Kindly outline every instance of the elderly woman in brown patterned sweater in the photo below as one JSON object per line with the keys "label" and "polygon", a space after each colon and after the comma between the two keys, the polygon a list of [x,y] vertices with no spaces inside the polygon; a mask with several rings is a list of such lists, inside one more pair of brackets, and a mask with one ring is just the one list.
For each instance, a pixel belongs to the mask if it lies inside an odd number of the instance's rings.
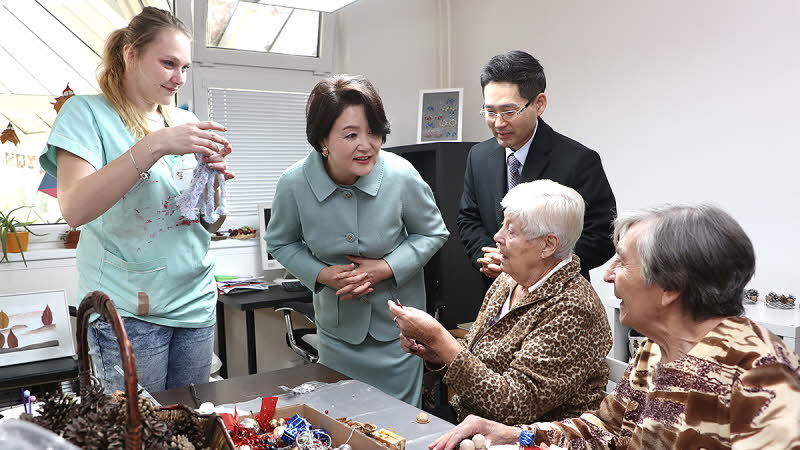
{"label": "elderly woman in brown patterned sweater", "polygon": [[755,271],[755,257],[751,242],[736,220],[720,209],[709,205],[669,206],[621,215],[615,222],[614,240],[618,251],[604,279],[614,285],[615,295],[622,300],[620,318],[623,324],[637,329],[647,337],[612,394],[606,396],[598,410],[559,422],[543,422],[516,428],[472,416],[428,447],[436,450],[451,449],[463,439],[481,433],[498,445],[525,440],[575,449],[634,449],[645,448],[672,449],[800,449],[800,360],[779,337],[743,316],[743,290]]}
{"label": "elderly woman in brown patterned sweater", "polygon": [[502,228],[495,236],[501,256],[501,274],[489,289],[476,320],[464,340],[456,340],[434,319],[423,311],[388,303],[401,333],[401,346],[408,352],[419,355],[432,370],[446,371],[444,381],[455,393],[451,401],[459,420],[472,413],[510,424],[529,423],[535,420],[557,420],[573,416],[597,407],[604,395],[608,374],[605,358],[611,347],[611,335],[604,308],[588,281],[580,275],[580,260],[571,252],[583,229],[584,201],[576,191],[548,179],[517,185],[503,198],[504,220]]}

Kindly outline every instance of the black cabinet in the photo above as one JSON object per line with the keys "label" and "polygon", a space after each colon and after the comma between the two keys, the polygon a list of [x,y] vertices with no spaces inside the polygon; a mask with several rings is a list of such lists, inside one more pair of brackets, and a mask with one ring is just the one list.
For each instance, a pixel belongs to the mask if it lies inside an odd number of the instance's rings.
{"label": "black cabinet", "polygon": [[447,227],[450,232],[450,238],[425,267],[425,275],[428,312],[432,314],[439,308],[439,319],[448,329],[455,328],[456,324],[474,320],[483,300],[485,289],[480,273],[470,265],[460,240],[456,220],[463,188],[463,180],[468,152],[475,142],[431,143],[394,147],[385,149],[403,157],[413,164],[422,177],[431,187]]}

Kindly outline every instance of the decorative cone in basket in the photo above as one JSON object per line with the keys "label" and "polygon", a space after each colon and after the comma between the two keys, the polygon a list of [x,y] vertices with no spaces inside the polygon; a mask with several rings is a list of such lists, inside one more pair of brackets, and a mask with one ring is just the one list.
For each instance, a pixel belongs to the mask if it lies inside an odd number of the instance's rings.
{"label": "decorative cone in basket", "polygon": [[[52,431],[73,444],[85,449],[192,449],[233,450],[234,446],[221,419],[214,414],[202,416],[184,405],[173,405],[159,408],[136,390],[137,380],[134,357],[131,345],[121,321],[112,302],[107,295],[97,291],[89,294],[82,301],[77,314],[78,336],[79,373],[81,398],[79,403],[72,395],[61,394],[47,395],[38,407],[39,416],[23,415],[23,419],[32,422]],[[125,392],[112,395],[106,394],[97,379],[91,377],[87,341],[88,319],[92,312],[98,312],[103,319],[111,323],[119,342],[125,376]]]}

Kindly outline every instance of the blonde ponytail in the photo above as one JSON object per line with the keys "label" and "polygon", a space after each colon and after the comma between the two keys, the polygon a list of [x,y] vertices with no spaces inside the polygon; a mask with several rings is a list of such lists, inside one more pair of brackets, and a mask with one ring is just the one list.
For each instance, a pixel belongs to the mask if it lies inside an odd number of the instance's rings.
{"label": "blonde ponytail", "polygon": [[[127,27],[112,32],[105,44],[102,61],[101,70],[98,76],[98,80],[102,93],[119,114],[123,122],[134,137],[139,140],[150,133],[147,122],[140,111],[136,109],[124,91],[124,76],[126,68],[124,56],[124,47],[129,44],[135,50],[137,55],[141,55],[146,47],[155,40],[159,32],[166,30],[179,31],[190,37],[190,33],[183,23],[169,12],[153,7],[145,7],[142,12],[133,18]],[[164,117],[168,124],[172,125],[172,120],[165,108],[159,105],[158,110]]]}

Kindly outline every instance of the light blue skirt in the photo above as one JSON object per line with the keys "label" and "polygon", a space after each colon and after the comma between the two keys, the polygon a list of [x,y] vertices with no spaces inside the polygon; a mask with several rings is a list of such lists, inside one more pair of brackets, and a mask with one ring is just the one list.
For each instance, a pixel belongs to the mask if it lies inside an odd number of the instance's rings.
{"label": "light blue skirt", "polygon": [[416,407],[421,407],[421,400],[423,365],[421,358],[404,352],[401,348],[398,339],[387,342],[378,341],[368,335],[362,343],[353,345],[331,336],[318,327],[319,341],[319,362],[354,379],[364,382],[390,395]]}

